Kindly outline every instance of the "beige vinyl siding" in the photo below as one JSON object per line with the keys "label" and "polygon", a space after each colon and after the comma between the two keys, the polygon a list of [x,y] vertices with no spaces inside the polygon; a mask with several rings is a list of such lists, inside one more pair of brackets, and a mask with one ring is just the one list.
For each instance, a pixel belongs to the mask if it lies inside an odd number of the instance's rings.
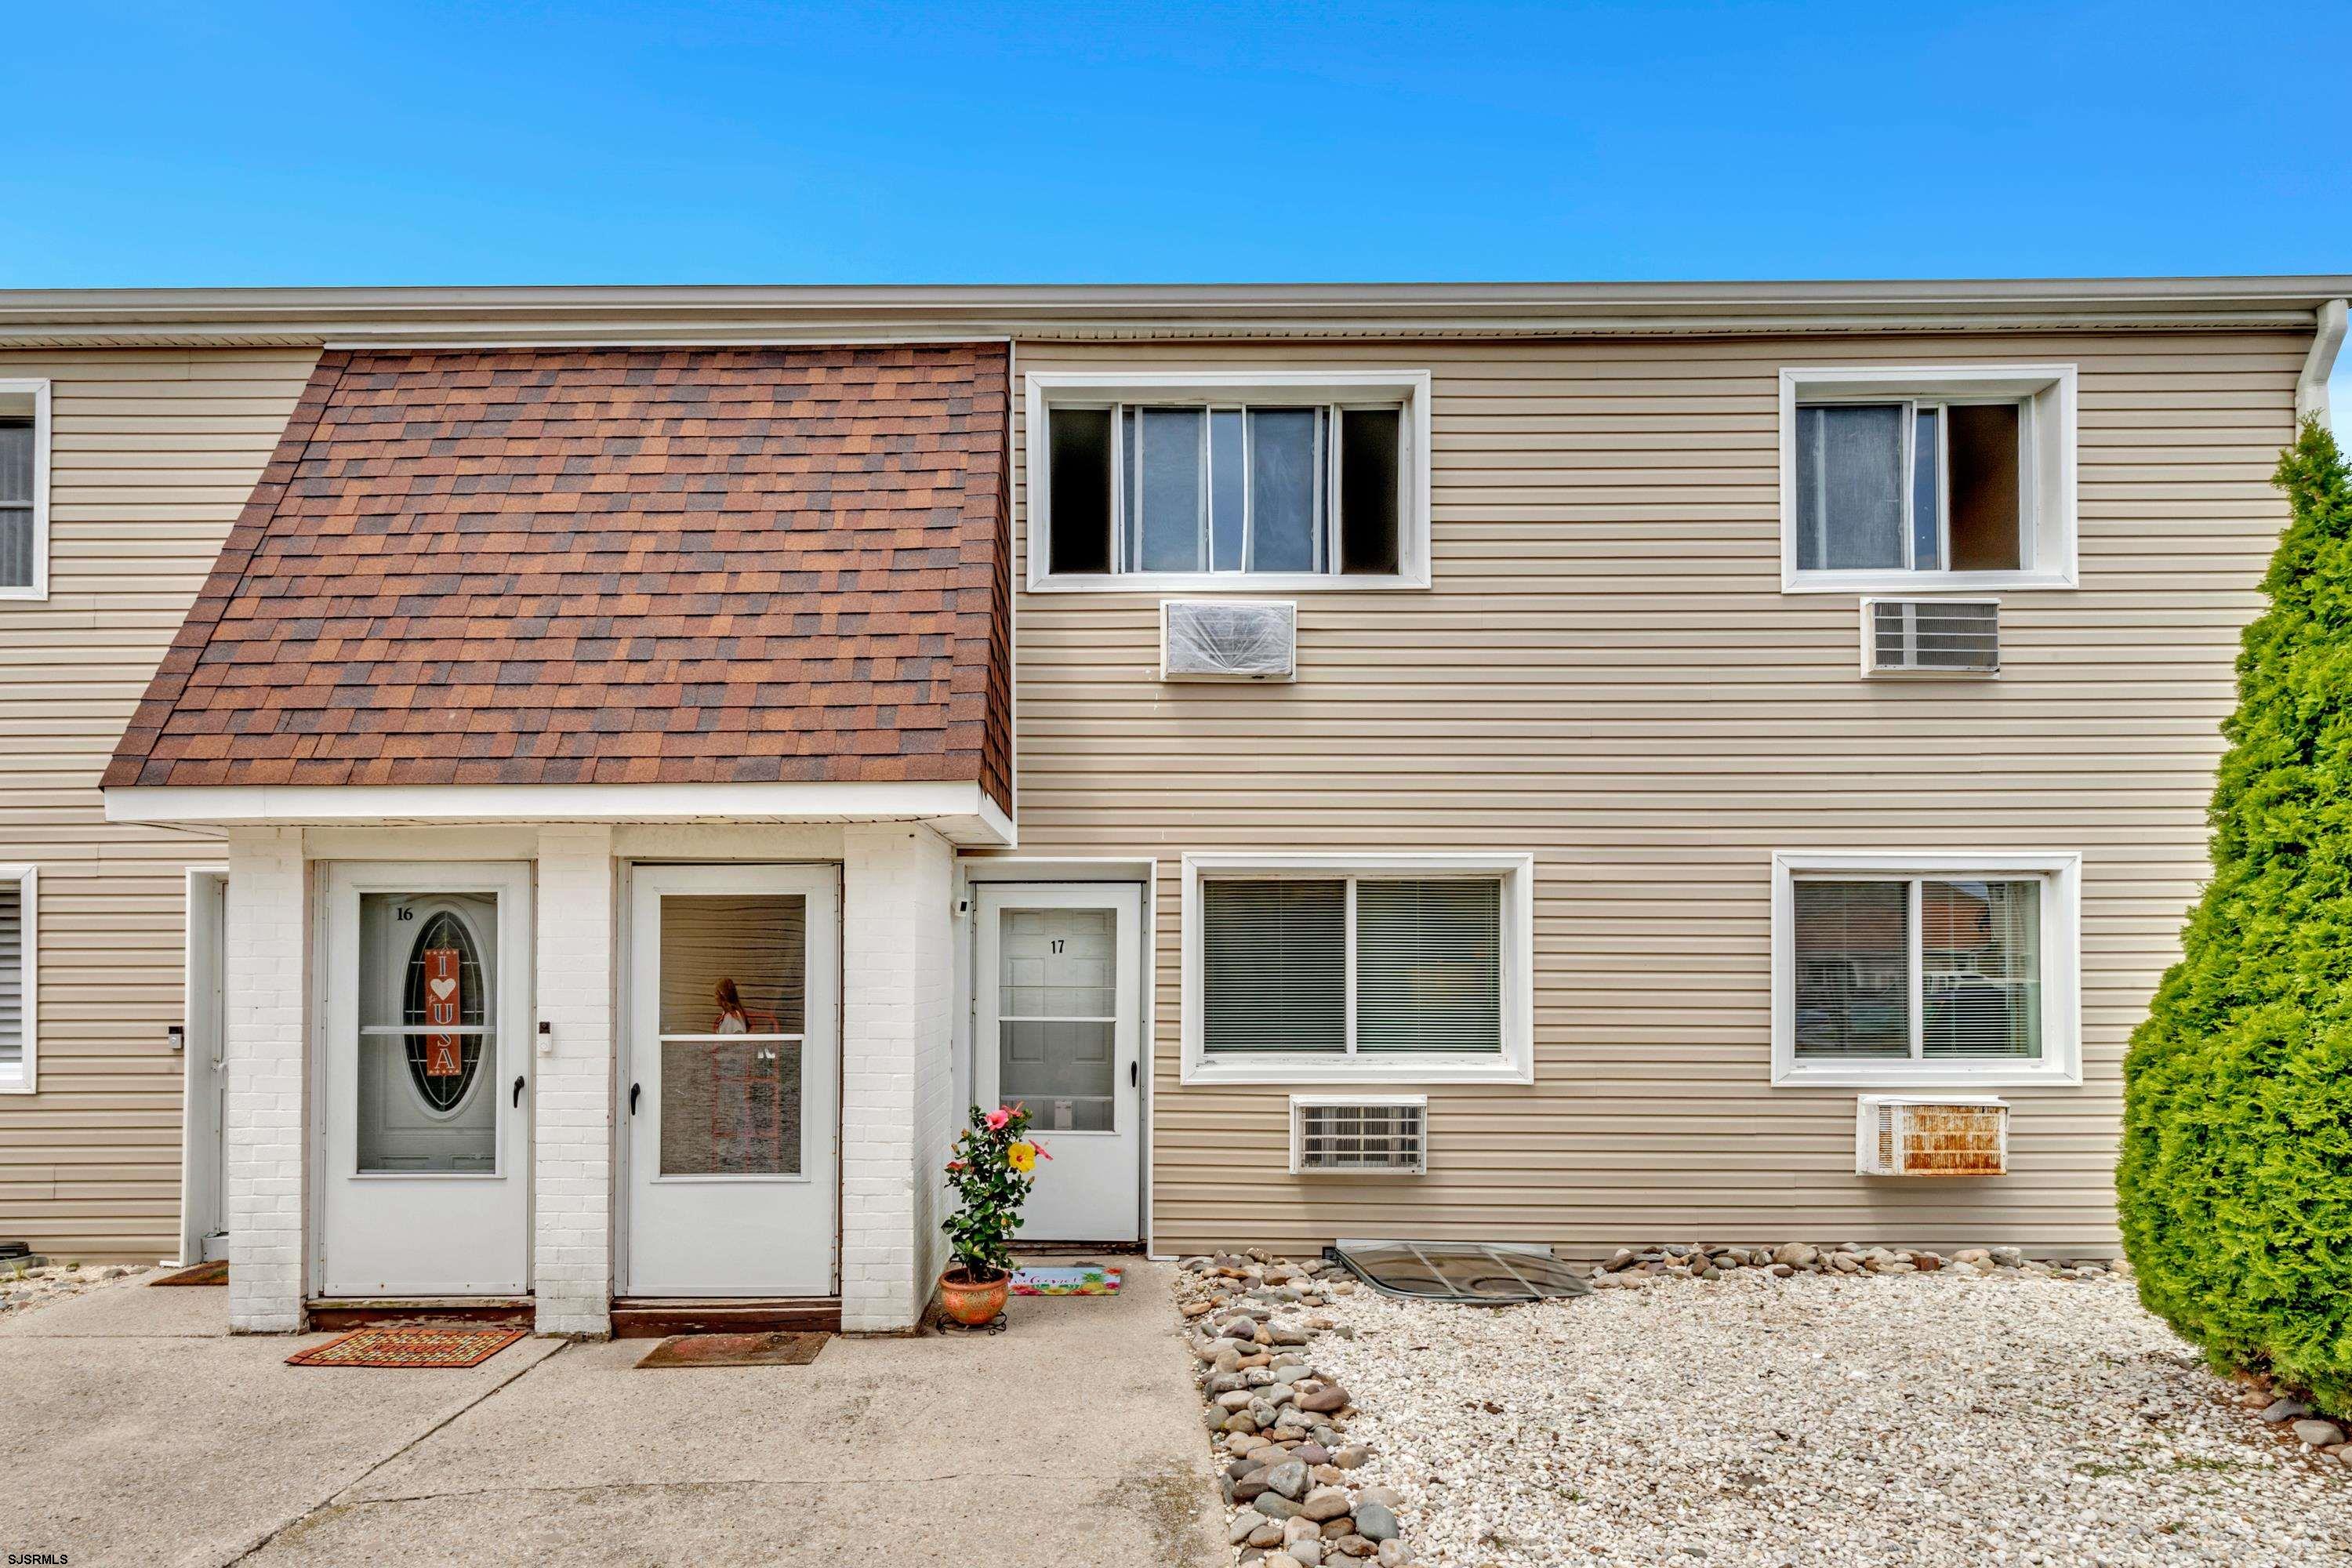
{"label": "beige vinyl siding", "polygon": [[[2232,656],[2285,510],[2266,479],[2284,440],[2307,332],[1252,345],[1023,343],[1016,369],[1351,366],[1433,372],[1433,590],[1300,594],[1296,685],[1160,685],[1154,594],[1018,596],[1016,691],[1021,854],[1158,858],[1151,1192],[1159,1250],[1250,1242],[1305,1248],[1346,1234],[1506,1237],[1596,1249],[1627,1241],[1864,1237],[1923,1243],[2017,1242],[2048,1253],[2110,1249],[2120,1058],[2205,871],[2203,812],[2232,690]],[[1185,850],[1531,851],[1536,857],[1536,1084],[1430,1089],[1428,1175],[1360,1181],[1286,1174],[1286,1090],[1181,1084],[1178,869]],[[1853,1174],[1854,1092],[1769,1086],[1769,856],[1777,848],[2080,850],[2084,864],[2083,1088],[2017,1091],[2009,1177],[1950,1183],[1866,1181]],[[1781,366],[2072,362],[2080,366],[2080,590],[2002,594],[2003,675],[1995,682],[1869,682],[1857,678],[1858,596],[1781,594],[1776,380]]]}
{"label": "beige vinyl siding", "polygon": [[0,352],[0,376],[52,380],[50,595],[45,602],[0,601],[0,859],[38,867],[38,1092],[0,1096],[0,1238],[29,1240],[36,1251],[73,1258],[165,1258],[178,1249],[182,1064],[165,1036],[183,1013],[184,869],[223,858],[210,835],[106,825],[97,779],[276,441],[316,358],[310,350]]}

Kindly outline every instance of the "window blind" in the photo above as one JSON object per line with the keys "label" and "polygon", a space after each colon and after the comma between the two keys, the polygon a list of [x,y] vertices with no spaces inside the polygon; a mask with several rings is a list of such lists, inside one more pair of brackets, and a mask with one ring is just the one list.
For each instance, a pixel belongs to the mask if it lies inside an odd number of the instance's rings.
{"label": "window blind", "polygon": [[2041,1046],[2040,902],[2038,884],[2031,881],[1925,881],[1921,884],[1923,1052],[1926,1056],[2039,1058]]}
{"label": "window blind", "polygon": [[2043,883],[2036,878],[1996,880],[1916,879],[1865,880],[1799,880],[1795,885],[1795,1054],[1800,1059],[2005,1058],[2038,1060],[2042,1055],[2041,905]]}
{"label": "window blind", "polygon": [[1794,886],[1795,947],[1795,1050],[1800,1058],[1908,1058],[1911,1053],[1909,1017],[1910,970],[1909,884],[1906,881],[1799,881]]}
{"label": "window blind", "polygon": [[1357,1048],[1359,1052],[1498,1052],[1501,1048],[1500,883],[1490,879],[1439,879],[1388,881],[1360,880],[1357,886]]}
{"label": "window blind", "polygon": [[1346,1048],[1346,881],[1217,879],[1202,883],[1202,942],[1203,1047],[1210,1052],[1344,1052]]}
{"label": "window blind", "polygon": [[24,1056],[24,972],[22,886],[19,882],[0,883],[0,1064],[21,1065]]}
{"label": "window blind", "polygon": [[0,586],[26,586],[32,583],[34,554],[33,519],[35,459],[33,422],[26,419],[0,419]]}

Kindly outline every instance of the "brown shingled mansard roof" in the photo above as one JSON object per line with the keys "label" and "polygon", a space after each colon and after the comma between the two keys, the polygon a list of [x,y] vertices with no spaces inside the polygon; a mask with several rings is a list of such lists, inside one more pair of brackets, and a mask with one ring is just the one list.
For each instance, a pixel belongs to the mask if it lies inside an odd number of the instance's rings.
{"label": "brown shingled mansard roof", "polygon": [[106,786],[971,781],[1009,809],[1008,349],[1001,343],[814,347],[327,351],[105,774]]}

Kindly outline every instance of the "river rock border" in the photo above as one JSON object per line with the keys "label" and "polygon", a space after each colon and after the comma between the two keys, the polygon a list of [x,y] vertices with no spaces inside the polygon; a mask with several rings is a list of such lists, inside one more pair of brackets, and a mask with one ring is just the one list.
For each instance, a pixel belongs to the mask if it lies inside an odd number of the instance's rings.
{"label": "river rock border", "polygon": [[1329,1568],[1359,1562],[1391,1568],[1414,1561],[1400,1532],[1393,1491],[1355,1479],[1370,1449],[1346,1440],[1352,1402],[1345,1387],[1315,1371],[1310,1347],[1326,1333],[1351,1337],[1353,1331],[1316,1310],[1358,1289],[1357,1282],[1324,1260],[1288,1261],[1261,1249],[1183,1259],[1175,1288],[1204,1402],[1204,1422],[1220,1462],[1220,1488],[1231,1513],[1227,1535],[1242,1563],[1265,1568]]}
{"label": "river rock border", "polygon": [[2126,1259],[2086,1258],[2050,1261],[2027,1258],[2021,1249],[2011,1247],[1963,1248],[1948,1255],[1923,1249],[1895,1248],[1854,1242],[1821,1246],[1801,1241],[1775,1246],[1747,1247],[1711,1244],[1685,1244],[1621,1249],[1597,1266],[1590,1283],[1599,1288],[1637,1286],[1651,1278],[1696,1278],[1712,1279],[1736,1269],[1755,1268],[1782,1279],[1798,1273],[1895,1274],[1942,1272],[1969,1277],[2034,1275],[2071,1279],[2088,1279],[2131,1273]]}
{"label": "river rock border", "polygon": [[100,1285],[144,1272],[144,1268],[123,1265],[87,1265],[78,1262],[53,1263],[40,1257],[0,1260],[0,1317],[79,1294]]}

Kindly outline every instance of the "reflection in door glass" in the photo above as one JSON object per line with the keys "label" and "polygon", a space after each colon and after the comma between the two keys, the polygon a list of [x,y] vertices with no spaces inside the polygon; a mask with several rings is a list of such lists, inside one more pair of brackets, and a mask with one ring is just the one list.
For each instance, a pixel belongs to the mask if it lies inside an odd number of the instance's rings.
{"label": "reflection in door glass", "polygon": [[362,1173],[492,1173],[496,1168],[495,1017],[497,899],[494,893],[368,893],[360,898],[356,1094],[357,1169]]}
{"label": "reflection in door glass", "polygon": [[1026,1104],[1039,1131],[1115,1131],[1116,913],[1108,910],[1003,910],[1000,931],[999,1017],[999,1093],[1003,1101]]}
{"label": "reflection in door glass", "polygon": [[803,1059],[806,996],[805,899],[799,894],[664,895],[660,912],[660,1169],[663,1175],[799,1174],[803,1168]]}
{"label": "reflection in door glass", "polygon": [[660,1031],[661,1035],[802,1034],[804,1027],[805,976],[805,899],[800,895],[732,894],[725,895],[666,895],[660,900]]}

